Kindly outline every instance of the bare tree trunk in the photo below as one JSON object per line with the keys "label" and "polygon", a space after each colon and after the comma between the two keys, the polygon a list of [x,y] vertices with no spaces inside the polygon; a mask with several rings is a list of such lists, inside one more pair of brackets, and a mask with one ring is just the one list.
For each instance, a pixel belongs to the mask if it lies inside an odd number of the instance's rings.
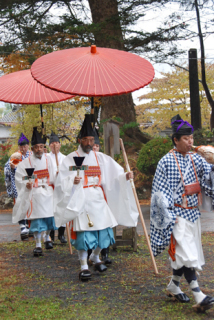
{"label": "bare tree trunk", "polygon": [[[120,24],[120,17],[119,19],[117,0],[88,0],[91,10],[93,23],[95,24],[93,32],[95,36],[95,44],[99,47],[105,47],[117,49],[124,50],[123,36]],[[115,116],[122,118],[123,122],[127,123],[136,121],[136,117],[133,100],[131,94],[124,94],[126,95],[114,96],[110,96],[102,98],[102,106],[101,119],[111,118]]]}
{"label": "bare tree trunk", "polygon": [[214,101],[212,97],[206,81],[205,59],[204,45],[202,32],[201,29],[200,15],[198,5],[198,0],[195,0],[195,6],[197,19],[198,31],[199,38],[200,42],[201,56],[201,66],[202,80],[202,84],[208,101],[212,109],[211,114],[210,122],[211,130],[214,128]]}

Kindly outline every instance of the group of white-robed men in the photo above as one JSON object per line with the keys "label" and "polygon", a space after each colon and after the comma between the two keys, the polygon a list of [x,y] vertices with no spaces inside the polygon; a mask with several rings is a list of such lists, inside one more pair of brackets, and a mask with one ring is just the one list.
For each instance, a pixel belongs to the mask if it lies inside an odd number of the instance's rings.
{"label": "group of white-robed men", "polygon": [[[86,115],[79,135],[79,149],[65,157],[58,152],[59,170],[57,175],[53,151],[50,155],[44,153],[45,140],[42,135],[34,128],[31,142],[32,154],[17,165],[15,176],[15,181],[18,194],[13,210],[12,222],[15,223],[26,218],[30,221],[30,230],[34,235],[36,242],[36,246],[33,251],[34,256],[43,255],[41,240],[42,235],[45,231],[45,249],[53,248],[50,239],[50,231],[67,223],[70,227],[72,244],[78,251],[80,267],[79,279],[83,281],[91,278],[91,273],[88,264],[93,264],[95,270],[102,272],[108,268],[100,259],[100,251],[115,243],[112,227],[119,225],[133,227],[137,226],[138,213],[134,197],[128,180],[134,177],[132,172],[125,173],[122,167],[110,157],[100,152],[96,152],[92,150],[95,142],[96,130],[92,128],[90,115]],[[73,157],[83,157],[82,169],[77,175],[77,168]],[[25,178],[27,168],[35,168],[31,179]],[[88,249],[92,251],[88,260]],[[93,222],[93,226],[89,225],[89,220]]]}
{"label": "group of white-robed men", "polygon": [[[106,269],[99,257],[101,249],[106,248],[115,242],[113,235],[112,228],[118,224],[131,227],[137,225],[138,214],[130,184],[128,180],[133,177],[133,172],[127,173],[111,158],[100,152],[91,151],[95,142],[96,132],[91,125],[90,115],[86,115],[84,122],[79,135],[79,149],[65,157],[60,165],[58,176],[49,157],[44,153],[44,140],[38,132],[34,130],[31,143],[33,153],[18,165],[15,176],[18,196],[13,212],[13,223],[17,222],[26,217],[32,222],[30,228],[36,239],[36,247],[33,255],[42,255],[41,240],[41,232],[46,231],[46,243],[49,243],[49,231],[69,222],[71,233],[71,242],[78,251],[81,268],[79,278],[83,281],[91,278],[88,262],[89,261],[94,264],[95,269],[101,272]],[[151,246],[155,256],[161,253],[170,243],[175,245],[170,255],[171,266],[174,271],[170,282],[167,287],[168,295],[183,303],[190,301],[189,297],[180,289],[180,280],[183,274],[190,286],[196,303],[194,306],[197,311],[204,311],[210,308],[214,303],[214,298],[206,295],[200,290],[196,276],[196,270],[202,270],[204,259],[201,241],[200,212],[198,208],[200,204],[201,188],[205,193],[205,195],[214,198],[214,187],[213,166],[208,163],[200,155],[190,152],[193,142],[193,127],[178,115],[171,120],[173,132],[172,139],[175,148],[168,153],[159,161],[153,182],[151,202]],[[34,168],[37,178],[32,181],[22,179],[26,175],[25,168]],[[76,163],[79,157],[84,159],[78,176]],[[93,249],[88,261],[88,254],[89,249]]]}

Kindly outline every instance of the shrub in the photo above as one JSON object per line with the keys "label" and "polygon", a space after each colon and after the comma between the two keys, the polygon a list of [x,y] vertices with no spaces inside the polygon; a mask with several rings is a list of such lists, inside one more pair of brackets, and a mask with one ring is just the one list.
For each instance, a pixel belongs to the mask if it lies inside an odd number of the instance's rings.
{"label": "shrub", "polygon": [[143,173],[147,175],[154,175],[157,165],[160,159],[173,148],[173,144],[170,137],[158,137],[153,139],[144,145],[140,151],[137,163],[137,168]]}
{"label": "shrub", "polygon": [[131,123],[127,123],[123,125],[120,129],[120,137],[123,137],[125,133],[126,130],[130,128],[134,128],[139,127],[139,124],[135,122],[129,122]]}
{"label": "shrub", "polygon": [[68,143],[61,145],[60,152],[65,155],[67,155],[76,150],[77,150],[78,146],[78,144],[77,143],[73,144],[75,143]]}
{"label": "shrub", "polygon": [[207,129],[197,129],[199,130],[195,130],[193,134],[194,138],[194,145],[197,146],[210,144],[208,145],[214,145],[214,143],[212,141],[214,134],[214,129],[211,131]]}

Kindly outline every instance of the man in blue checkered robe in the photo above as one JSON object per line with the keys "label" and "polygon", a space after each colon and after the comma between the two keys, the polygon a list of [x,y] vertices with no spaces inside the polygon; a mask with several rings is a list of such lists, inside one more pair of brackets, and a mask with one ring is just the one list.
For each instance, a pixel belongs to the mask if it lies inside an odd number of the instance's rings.
{"label": "man in blue checkered robe", "polygon": [[[8,196],[14,199],[14,203],[18,195],[15,183],[15,178],[16,166],[12,162],[10,157],[9,159],[6,163],[4,168],[5,182],[7,192]],[[22,160],[29,157],[30,153],[32,153],[28,150],[29,148],[29,141],[23,133],[21,133],[21,134],[18,141],[18,148],[19,150],[22,154]],[[24,219],[19,221],[20,231],[21,229],[21,235],[20,233],[21,240],[26,240],[28,239],[29,231],[28,224],[26,219]]]}
{"label": "man in blue checkered robe", "polygon": [[[193,128],[187,121],[183,121],[179,115],[172,118],[172,127],[173,131],[172,140],[175,147],[172,152],[168,153],[159,161],[153,181],[151,203],[150,223],[151,239],[151,244],[154,256],[158,255],[169,245],[172,240],[175,244],[175,252],[174,257],[170,257],[171,266],[173,270],[172,278],[167,288],[167,294],[181,302],[189,302],[190,300],[186,294],[182,292],[179,285],[181,277],[183,274],[188,282],[193,293],[196,303],[193,307],[197,310],[202,311],[210,308],[214,302],[213,298],[202,293],[197,282],[196,274],[196,270],[202,270],[202,266],[205,262],[201,242],[201,232],[199,202],[200,193],[196,193],[192,195],[185,195],[184,187],[178,165],[179,165],[185,185],[193,184],[198,180],[201,188],[207,196],[214,198],[214,190],[212,166],[198,154],[190,152],[193,144]],[[194,166],[197,174],[197,178],[194,170]],[[192,157],[191,161],[190,153]],[[194,163],[193,167],[192,159]]]}

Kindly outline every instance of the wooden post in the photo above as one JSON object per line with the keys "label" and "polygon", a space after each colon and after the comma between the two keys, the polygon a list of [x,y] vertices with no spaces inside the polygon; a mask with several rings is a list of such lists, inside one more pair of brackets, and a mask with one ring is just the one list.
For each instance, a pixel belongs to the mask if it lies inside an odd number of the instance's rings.
{"label": "wooden post", "polygon": [[[110,156],[114,159],[114,155],[116,154],[120,154],[119,130],[119,124],[117,121],[111,120],[104,124],[104,153]],[[113,229],[115,241],[115,244],[112,246],[114,251],[118,246],[126,246],[130,245],[132,246],[134,251],[137,251],[137,234],[136,227],[129,228],[123,229],[123,233],[121,237],[121,235],[117,235],[117,227],[114,227]]]}
{"label": "wooden post", "polygon": [[[158,274],[158,271],[154,257],[151,247],[151,246],[147,232],[146,226],[145,223],[140,206],[136,191],[133,179],[130,179],[131,184],[137,207],[142,225],[146,239],[149,250],[151,257],[154,269],[156,274]],[[130,169],[127,157],[123,143],[123,141],[122,139],[118,139],[120,140],[120,143],[123,154],[124,159],[126,166],[127,171],[130,172]]]}
{"label": "wooden post", "polygon": [[190,98],[191,119],[191,123],[195,130],[197,129],[201,129],[201,116],[200,101],[199,92],[198,73],[197,54],[197,50],[195,49],[190,49],[189,52],[189,78]]}
{"label": "wooden post", "polygon": [[[69,249],[71,255],[72,253],[73,255],[72,248],[70,241],[70,235],[68,223],[66,223],[66,229],[67,237],[69,245]],[[54,144],[55,157],[57,166],[57,175],[59,171],[59,167],[58,156],[56,150],[56,145]]]}

